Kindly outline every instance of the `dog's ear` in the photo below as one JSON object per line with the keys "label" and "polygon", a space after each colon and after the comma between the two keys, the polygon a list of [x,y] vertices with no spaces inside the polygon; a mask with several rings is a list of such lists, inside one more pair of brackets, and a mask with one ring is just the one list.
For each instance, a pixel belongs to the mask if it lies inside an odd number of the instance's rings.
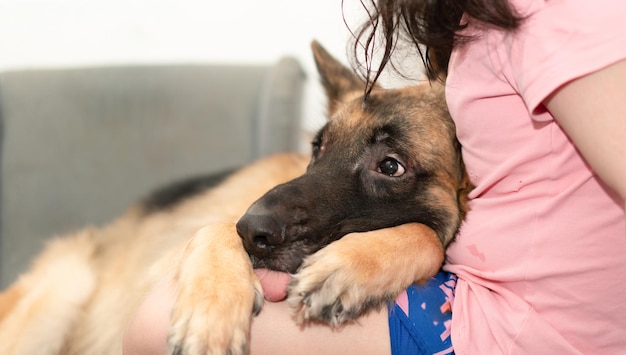
{"label": "dog's ear", "polygon": [[331,116],[340,104],[345,101],[347,96],[352,95],[356,92],[362,94],[365,88],[365,82],[359,77],[349,68],[345,66],[327,52],[317,41],[312,41],[311,46],[319,75],[327,96],[328,102],[328,115]]}

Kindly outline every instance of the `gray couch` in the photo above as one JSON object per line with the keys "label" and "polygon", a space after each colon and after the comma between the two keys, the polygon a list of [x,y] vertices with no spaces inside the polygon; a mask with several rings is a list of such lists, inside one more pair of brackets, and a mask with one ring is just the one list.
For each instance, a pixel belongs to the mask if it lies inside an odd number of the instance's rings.
{"label": "gray couch", "polygon": [[12,281],[42,247],[45,239],[88,225],[100,225],[120,214],[132,203],[162,185],[182,178],[232,169],[273,152],[297,150],[298,145],[304,75],[301,66],[292,58],[284,58],[274,65],[260,66],[181,65],[175,66],[130,66],[52,70],[26,70],[0,73],[0,120],[2,124],[1,165],[0,284],[3,288]]}

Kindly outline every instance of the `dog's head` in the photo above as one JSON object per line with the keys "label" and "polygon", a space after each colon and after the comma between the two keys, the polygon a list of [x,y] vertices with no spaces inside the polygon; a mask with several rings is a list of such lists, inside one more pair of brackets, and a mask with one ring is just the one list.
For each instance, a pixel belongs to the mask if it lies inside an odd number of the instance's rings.
{"label": "dog's head", "polygon": [[364,99],[364,82],[348,68],[336,60],[315,41],[312,48],[322,83],[328,98],[328,122],[317,134],[312,144],[312,157],[305,175],[274,188],[253,204],[237,224],[237,229],[255,266],[294,273],[305,257],[349,233],[369,231],[412,222],[422,223],[432,228],[439,236],[444,246],[452,240],[465,213],[465,200],[469,185],[462,162],[454,126],[446,107],[443,88],[439,83],[429,83],[407,88],[388,90],[377,87]]}

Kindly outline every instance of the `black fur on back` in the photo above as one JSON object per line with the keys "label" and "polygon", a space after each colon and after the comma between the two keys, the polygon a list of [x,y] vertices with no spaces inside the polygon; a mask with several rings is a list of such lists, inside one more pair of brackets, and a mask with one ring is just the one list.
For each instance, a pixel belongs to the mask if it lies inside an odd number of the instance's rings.
{"label": "black fur on back", "polygon": [[144,215],[148,215],[154,213],[171,209],[186,199],[201,193],[218,185],[226,178],[234,172],[234,170],[228,170],[222,172],[206,175],[194,177],[171,183],[154,191],[140,202],[140,207]]}

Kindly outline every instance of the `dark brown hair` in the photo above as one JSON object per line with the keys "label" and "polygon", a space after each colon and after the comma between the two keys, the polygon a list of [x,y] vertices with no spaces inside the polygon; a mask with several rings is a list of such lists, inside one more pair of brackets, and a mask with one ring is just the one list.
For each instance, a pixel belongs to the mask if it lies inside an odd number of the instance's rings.
{"label": "dark brown hair", "polygon": [[[369,5],[360,0],[367,12],[369,19],[355,34],[352,60],[356,63],[367,83],[366,96],[368,95],[385,66],[391,62],[392,54],[399,41],[407,41],[415,46],[425,66],[429,78],[441,78],[446,73],[451,52],[454,46],[472,39],[459,33],[468,25],[460,22],[464,12],[470,18],[490,26],[494,26],[506,30],[512,30],[518,27],[521,20],[507,0],[369,0]],[[384,49],[377,70],[372,69],[372,59],[378,36],[382,39]],[[358,58],[360,54],[364,63],[360,63]]]}

